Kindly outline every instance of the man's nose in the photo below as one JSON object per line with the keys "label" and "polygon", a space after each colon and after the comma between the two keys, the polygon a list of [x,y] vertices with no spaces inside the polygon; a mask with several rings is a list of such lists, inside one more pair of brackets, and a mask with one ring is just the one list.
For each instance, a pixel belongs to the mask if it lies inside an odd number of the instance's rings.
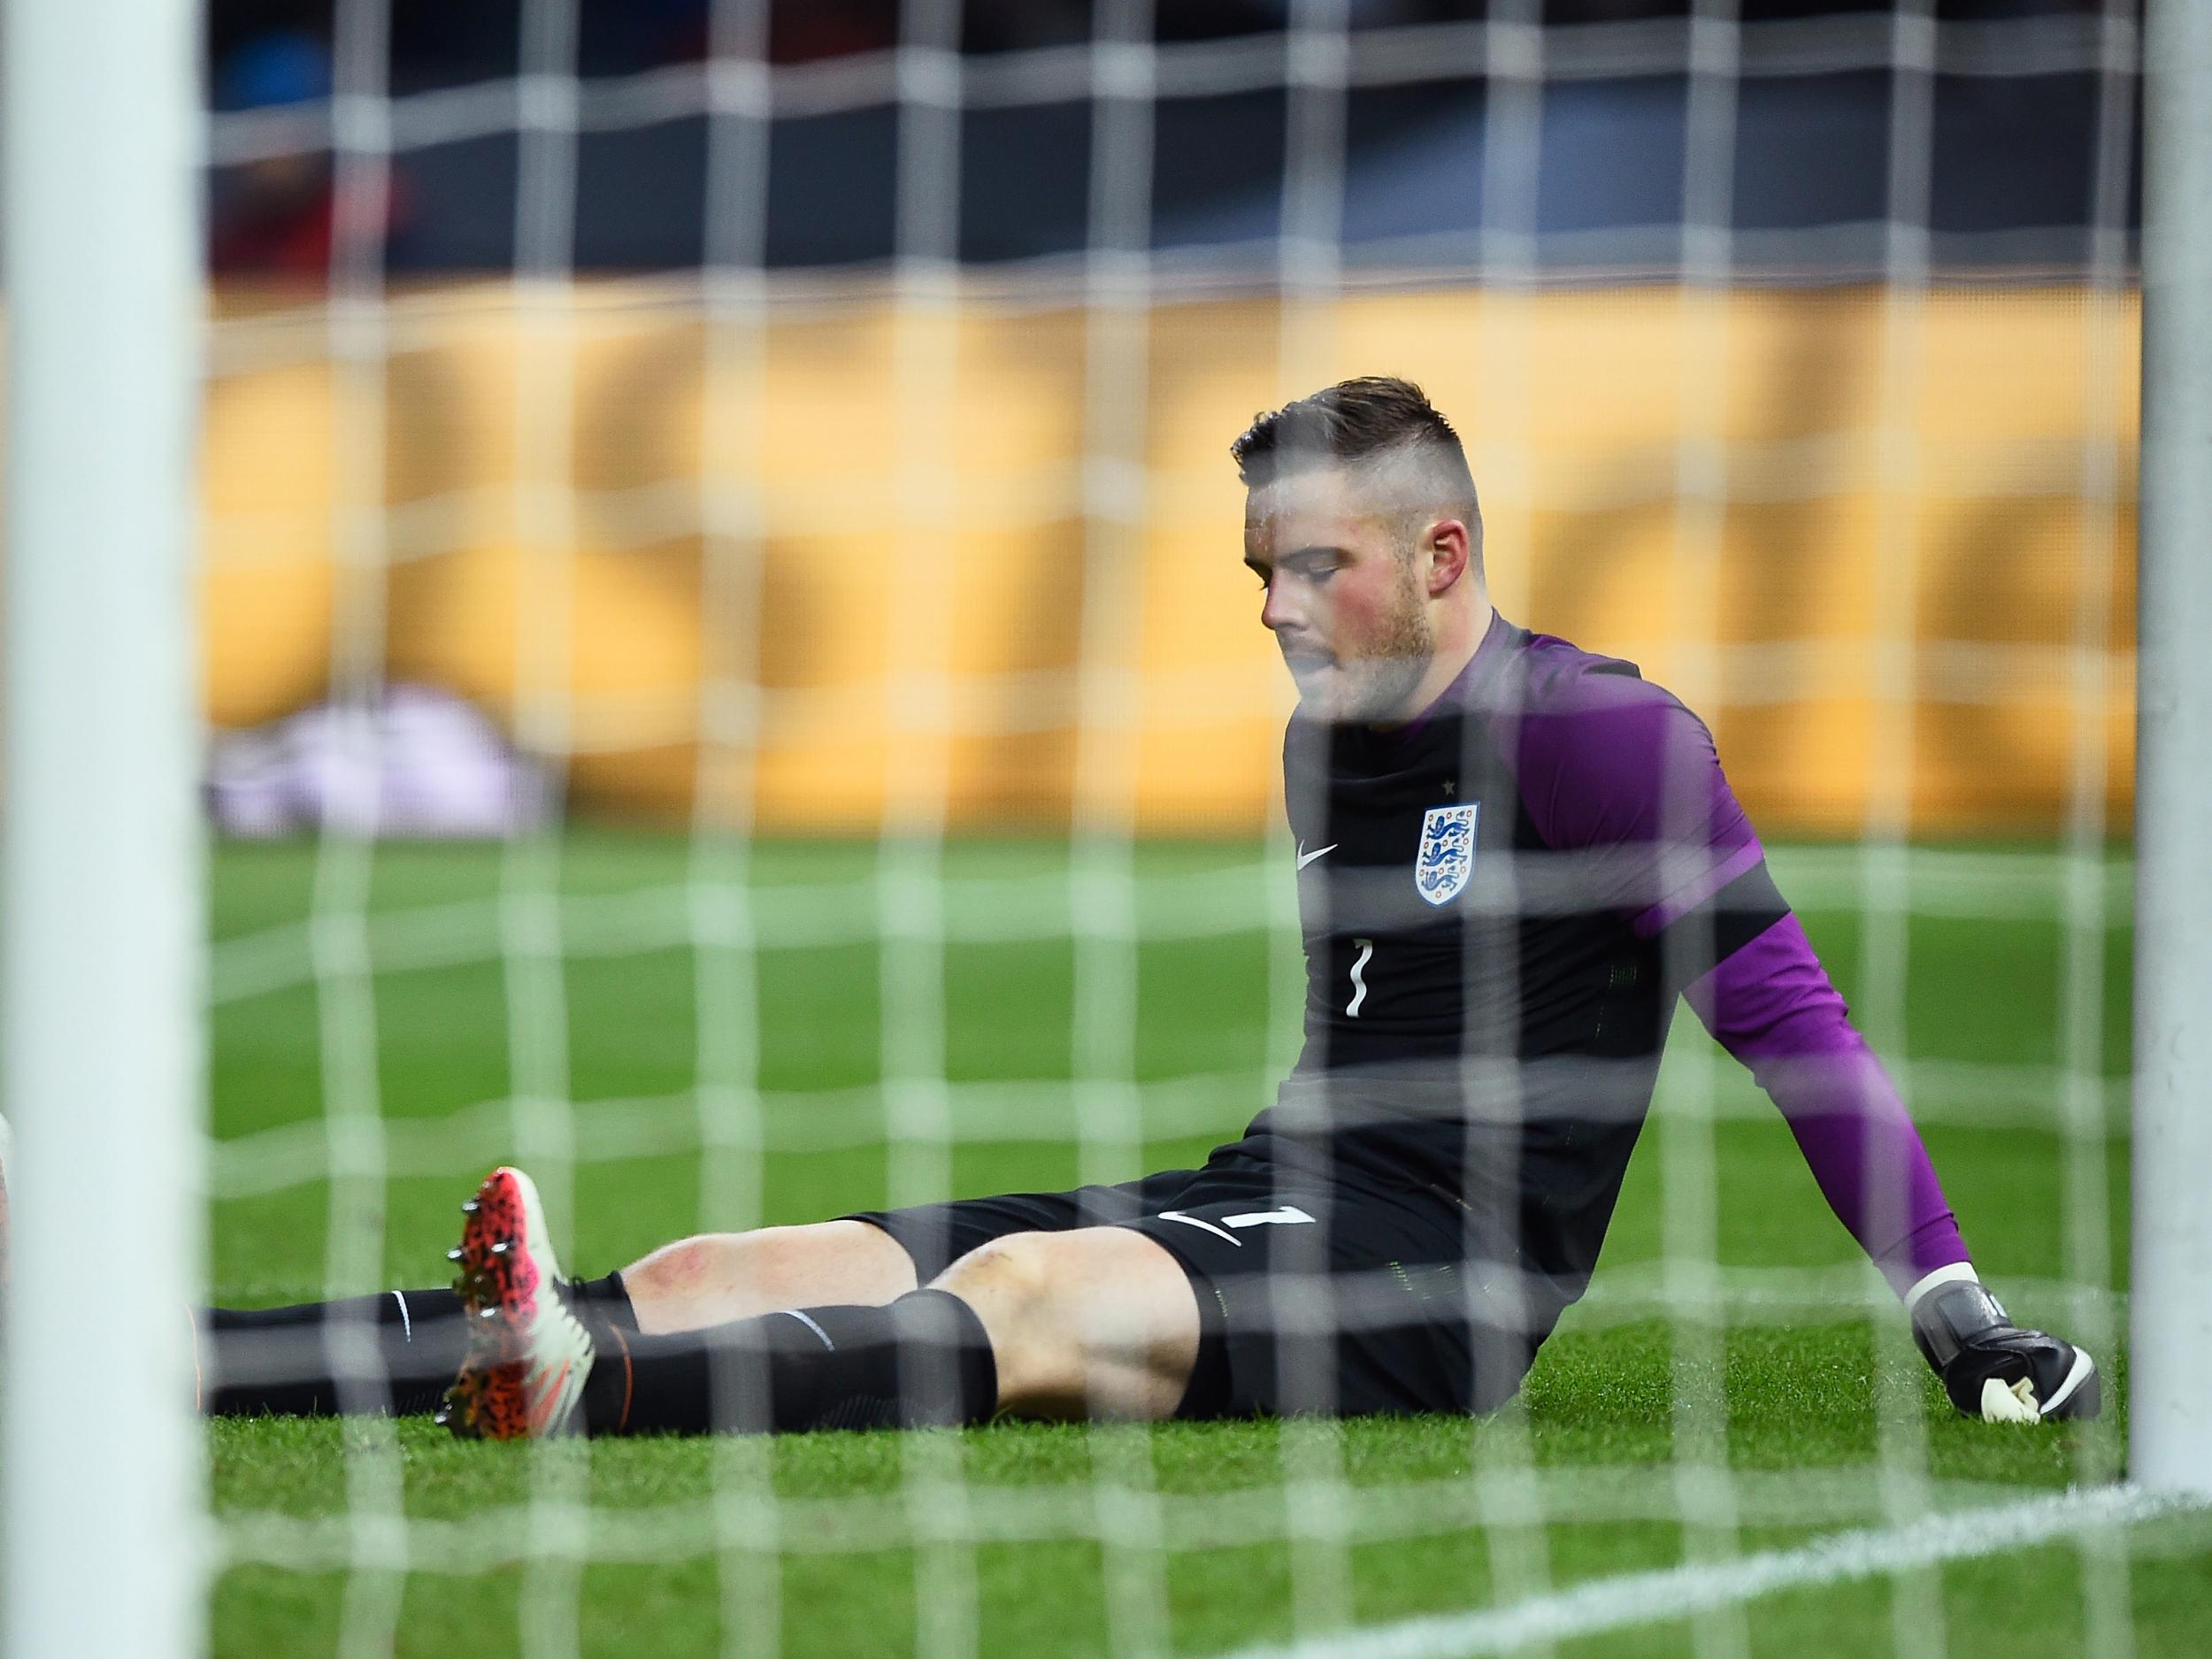
{"label": "man's nose", "polygon": [[1262,613],[1263,625],[1271,630],[1279,632],[1285,628],[1301,629],[1307,624],[1302,607],[1297,603],[1293,593],[1294,584],[1278,579],[1270,581],[1266,588]]}

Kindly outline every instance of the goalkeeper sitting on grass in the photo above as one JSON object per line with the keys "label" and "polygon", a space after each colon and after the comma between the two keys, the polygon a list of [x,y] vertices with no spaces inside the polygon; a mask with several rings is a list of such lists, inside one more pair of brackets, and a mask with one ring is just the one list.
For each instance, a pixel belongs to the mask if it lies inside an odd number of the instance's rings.
{"label": "goalkeeper sitting on grass", "polygon": [[995,1416],[1154,1419],[1297,1412],[1476,1412],[1504,1402],[1590,1275],[1651,1094],[1678,996],[1774,1097],[1830,1204],[1907,1303],[1919,1345],[1962,1412],[2017,1420],[2094,1415],[2100,1380],[2086,1352],[2011,1323],[1977,1276],[1918,1134],[1774,884],[1702,723],[1632,667],[1507,622],[1486,596],[1476,492],[1458,437],[1414,385],[1377,378],[1342,382],[1258,419],[1232,448],[1248,493],[1244,558],[1300,695],[1283,756],[1307,964],[1304,1051],[1271,1105],[1202,1167],[1069,1192],[992,1196],[672,1243],[604,1279],[563,1279],[533,1185],[518,1170],[495,1170],[465,1209],[456,1286],[302,1308],[205,1315],[201,1354],[211,1410],[426,1409],[469,1437],[976,1424]]}

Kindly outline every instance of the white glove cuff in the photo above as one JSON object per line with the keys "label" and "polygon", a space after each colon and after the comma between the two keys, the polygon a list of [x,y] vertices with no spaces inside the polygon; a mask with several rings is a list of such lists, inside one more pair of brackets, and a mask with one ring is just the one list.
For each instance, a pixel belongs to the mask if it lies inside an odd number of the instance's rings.
{"label": "white glove cuff", "polygon": [[1924,1296],[1944,1285],[1960,1282],[1980,1284],[1978,1274],[1970,1262],[1960,1262],[1935,1269],[1914,1284],[1905,1295],[1904,1303],[1909,1312],[1916,1309]]}

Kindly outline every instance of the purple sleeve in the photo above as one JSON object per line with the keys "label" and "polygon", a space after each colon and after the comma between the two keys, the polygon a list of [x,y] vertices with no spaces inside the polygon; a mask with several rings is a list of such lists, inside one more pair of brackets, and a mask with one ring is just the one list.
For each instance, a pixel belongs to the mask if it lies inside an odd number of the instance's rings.
{"label": "purple sleeve", "polygon": [[[1517,772],[1532,821],[1549,850],[1567,856],[1578,894],[1629,915],[1639,936],[1653,937],[1762,864],[1763,850],[1722,770],[1709,732],[1667,693],[1627,676],[1592,673],[1520,720]],[[1928,1271],[1969,1257],[1924,1145],[1884,1067],[1856,1030],[1794,915],[1785,913],[1689,985],[1685,994],[1712,1034],[1748,1069],[1781,1110],[1830,1206],[1901,1294]]]}
{"label": "purple sleeve", "polygon": [[1778,921],[1692,984],[1685,995],[1715,1038],[1747,1067],[1782,1111],[1828,1203],[1901,1295],[1932,1270],[1970,1258],[1923,1142],[1883,1065],[1855,1027],[1794,914]]}
{"label": "purple sleeve", "polygon": [[1704,725],[1669,693],[1627,675],[1593,673],[1580,676],[1569,695],[1555,694],[1519,719],[1516,773],[1532,821],[1550,852],[1564,856],[1578,902],[1627,912],[1639,936],[1651,937],[1760,864],[1763,849],[1723,774],[1712,739]]}

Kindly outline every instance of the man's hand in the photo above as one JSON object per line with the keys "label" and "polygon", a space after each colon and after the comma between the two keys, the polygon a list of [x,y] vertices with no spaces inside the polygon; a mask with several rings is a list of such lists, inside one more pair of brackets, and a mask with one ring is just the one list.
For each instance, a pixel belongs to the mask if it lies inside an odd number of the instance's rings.
{"label": "man's hand", "polygon": [[2101,1381],[2090,1354],[2046,1333],[2014,1326],[1997,1300],[1974,1279],[1961,1277],[1916,1290],[1909,1303],[1915,1339],[1959,1412],[1989,1421],[2013,1422],[2095,1417],[2101,1408]]}

